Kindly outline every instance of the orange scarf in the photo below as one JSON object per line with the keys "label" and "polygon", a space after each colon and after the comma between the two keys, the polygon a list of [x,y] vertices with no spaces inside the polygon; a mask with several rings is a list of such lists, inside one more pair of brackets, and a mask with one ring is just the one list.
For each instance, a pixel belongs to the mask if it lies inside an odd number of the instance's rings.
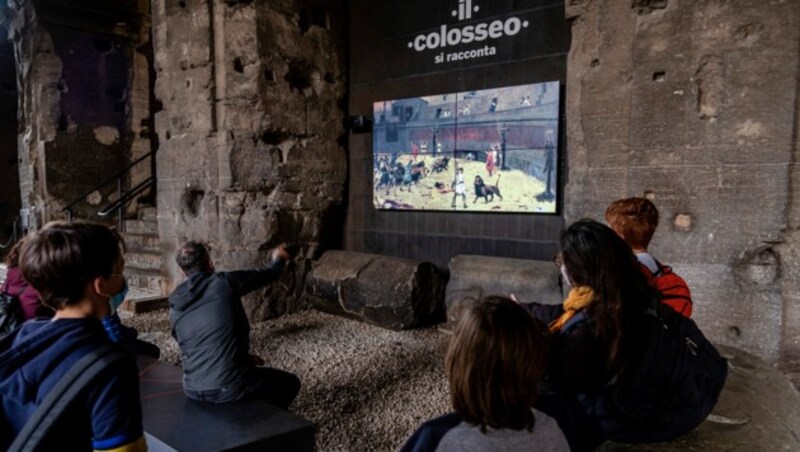
{"label": "orange scarf", "polygon": [[571,318],[579,311],[589,306],[594,302],[595,294],[591,288],[587,286],[576,286],[571,289],[563,304],[565,312],[557,319],[552,322],[549,327],[550,331],[554,333],[558,333],[566,323]]}

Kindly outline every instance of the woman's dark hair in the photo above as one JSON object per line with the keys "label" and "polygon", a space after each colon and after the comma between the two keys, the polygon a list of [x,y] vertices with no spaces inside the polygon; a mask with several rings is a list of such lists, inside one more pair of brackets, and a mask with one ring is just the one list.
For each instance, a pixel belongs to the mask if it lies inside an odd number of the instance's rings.
{"label": "woman's dark hair", "polygon": [[78,303],[83,297],[87,284],[97,277],[109,278],[114,270],[114,265],[124,252],[124,244],[118,233],[103,224],[79,221],[71,222],[50,222],[40,230],[26,237],[20,253],[19,262],[24,279],[39,292],[45,305],[56,310]]}
{"label": "woman's dark hair", "polygon": [[487,426],[497,429],[504,428],[519,430],[526,428],[531,431],[534,426],[534,417],[531,410],[537,393],[537,383],[545,370],[547,349],[546,327],[532,317],[514,301],[500,296],[488,296],[479,301],[465,302],[447,352],[446,365],[453,408],[469,423],[480,426],[484,433]]}
{"label": "woman's dark hair", "polygon": [[610,228],[593,220],[581,220],[570,225],[561,237],[561,253],[564,265],[574,286],[589,286],[597,296],[596,301],[587,308],[587,312],[594,325],[596,335],[604,342],[608,350],[607,361],[612,371],[620,370],[622,359],[635,341],[635,331],[641,323],[641,316],[656,294],[648,285],[639,264],[630,247]]}
{"label": "woman's dark hair", "polygon": [[202,242],[192,241],[188,241],[180,248],[176,256],[176,263],[186,275],[198,272],[206,272],[210,270],[210,257],[206,246]]}

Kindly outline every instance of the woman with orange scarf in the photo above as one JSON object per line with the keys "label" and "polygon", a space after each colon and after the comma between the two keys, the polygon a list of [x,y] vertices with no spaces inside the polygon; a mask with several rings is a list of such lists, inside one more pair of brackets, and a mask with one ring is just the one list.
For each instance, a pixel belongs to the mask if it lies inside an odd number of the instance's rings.
{"label": "woman with orange scarf", "polygon": [[629,247],[607,226],[591,220],[581,220],[571,225],[561,236],[562,275],[571,289],[562,305],[524,304],[536,318],[548,324],[553,336],[547,383],[537,403],[537,408],[558,420],[573,450],[592,450],[605,440],[588,402],[599,396],[608,382],[616,375],[643,333],[639,330],[649,301],[656,295],[647,284]]}

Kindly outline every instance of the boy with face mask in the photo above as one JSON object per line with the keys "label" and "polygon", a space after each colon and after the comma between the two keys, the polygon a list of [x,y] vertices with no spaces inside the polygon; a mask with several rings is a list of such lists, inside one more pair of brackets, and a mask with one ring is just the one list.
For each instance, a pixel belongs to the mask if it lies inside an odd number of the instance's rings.
{"label": "boy with face mask", "polygon": [[[42,295],[43,303],[56,312],[52,320],[32,320],[24,324],[0,343],[0,447],[18,435],[37,408],[75,363],[112,342],[102,322],[112,314],[114,300],[124,299],[126,284],[122,274],[124,265],[122,240],[116,233],[104,225],[84,222],[53,222],[27,238],[19,258],[24,278]],[[135,451],[146,450],[143,434],[137,367],[133,355],[125,354],[105,368],[89,388],[79,394],[58,419],[44,439],[43,450],[106,450]]]}

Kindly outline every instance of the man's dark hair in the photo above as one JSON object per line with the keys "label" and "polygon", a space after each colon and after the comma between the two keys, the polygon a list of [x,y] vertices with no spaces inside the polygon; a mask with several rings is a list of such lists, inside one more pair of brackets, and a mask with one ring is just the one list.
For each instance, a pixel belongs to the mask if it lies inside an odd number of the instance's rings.
{"label": "man's dark hair", "polygon": [[184,273],[189,274],[200,272],[206,272],[210,270],[210,257],[206,246],[204,243],[196,241],[188,241],[179,250],[176,256],[176,262]]}
{"label": "man's dark hair", "polygon": [[82,301],[87,284],[98,277],[109,278],[114,270],[114,266],[124,251],[124,243],[117,232],[102,224],[81,221],[69,222],[60,221],[49,223],[26,238],[22,246],[19,258],[19,263],[24,279],[39,292],[45,305],[56,310]]}

